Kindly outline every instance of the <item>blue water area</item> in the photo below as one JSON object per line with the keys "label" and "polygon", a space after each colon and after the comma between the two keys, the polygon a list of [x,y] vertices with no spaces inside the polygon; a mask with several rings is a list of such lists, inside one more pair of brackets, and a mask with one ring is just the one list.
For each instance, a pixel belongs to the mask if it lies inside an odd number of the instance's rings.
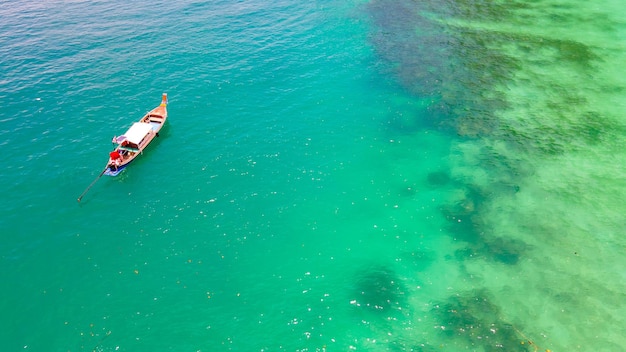
{"label": "blue water area", "polygon": [[[221,1],[115,2],[58,1],[7,3],[0,7],[0,135],[1,157],[0,278],[2,285],[0,341],[1,350],[66,351],[454,351],[619,350],[624,337],[622,220],[624,120],[616,113],[626,82],[610,79],[609,67],[626,53],[611,41],[626,29],[608,0],[606,10],[550,1],[505,3],[410,1]],[[169,94],[168,122],[141,156],[116,177],[99,177],[114,146],[109,142],[159,103],[163,91]],[[557,29],[574,12],[591,36],[574,40]],[[583,88],[576,82],[583,77],[598,77]]]}

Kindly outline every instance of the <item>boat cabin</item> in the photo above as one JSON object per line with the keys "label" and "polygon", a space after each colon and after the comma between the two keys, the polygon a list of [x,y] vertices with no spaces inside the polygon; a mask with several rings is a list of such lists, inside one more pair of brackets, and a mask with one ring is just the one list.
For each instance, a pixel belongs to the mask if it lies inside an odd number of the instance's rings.
{"label": "boat cabin", "polygon": [[146,138],[153,134],[153,128],[150,123],[137,122],[132,125],[126,133],[122,135],[115,138],[114,142],[120,145],[120,149],[132,152],[138,152],[142,149],[144,145],[144,141],[150,140],[152,138]]}

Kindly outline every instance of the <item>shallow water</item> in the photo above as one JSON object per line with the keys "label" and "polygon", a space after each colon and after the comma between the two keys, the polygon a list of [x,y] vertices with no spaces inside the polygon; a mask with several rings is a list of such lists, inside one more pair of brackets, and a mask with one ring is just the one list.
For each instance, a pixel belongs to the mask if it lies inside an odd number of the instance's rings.
{"label": "shallow water", "polygon": [[[0,132],[4,167],[0,254],[5,298],[1,300],[0,343],[9,350],[126,351],[159,350],[330,350],[615,351],[625,344],[623,202],[625,197],[624,78],[618,69],[624,60],[622,3],[607,1],[590,4],[549,1],[508,3],[403,1],[240,2],[224,1],[209,3],[186,1],[164,4],[61,1],[0,7],[0,100]],[[168,124],[142,157],[116,178],[102,177],[79,204],[75,200],[104,167],[111,136],[119,134],[157,103],[164,90],[170,99]]]}

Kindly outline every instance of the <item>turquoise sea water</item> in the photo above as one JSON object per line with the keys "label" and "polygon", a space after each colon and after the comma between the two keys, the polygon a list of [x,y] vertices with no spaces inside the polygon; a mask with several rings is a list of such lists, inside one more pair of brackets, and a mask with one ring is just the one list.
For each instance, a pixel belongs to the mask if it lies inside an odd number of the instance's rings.
{"label": "turquoise sea water", "polygon": [[[378,0],[362,1],[144,1],[53,1],[40,3],[0,1],[0,133],[1,159],[0,276],[0,349],[4,351],[621,351],[626,344],[626,244],[625,234],[626,193],[626,80],[622,70],[626,59],[624,5],[618,1],[581,2],[548,0],[511,2]],[[159,102],[161,92],[169,93],[169,119],[160,136],[121,176],[100,178],[79,205],[76,199],[104,167],[112,140]]]}

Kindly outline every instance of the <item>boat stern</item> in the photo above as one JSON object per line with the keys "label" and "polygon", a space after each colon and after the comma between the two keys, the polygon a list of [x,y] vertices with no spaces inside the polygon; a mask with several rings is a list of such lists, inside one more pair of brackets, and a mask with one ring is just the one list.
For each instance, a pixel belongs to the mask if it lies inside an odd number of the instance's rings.
{"label": "boat stern", "polygon": [[108,166],[103,174],[109,176],[116,176],[120,174],[125,168],[127,166],[123,165],[125,166],[114,167],[112,166]]}

